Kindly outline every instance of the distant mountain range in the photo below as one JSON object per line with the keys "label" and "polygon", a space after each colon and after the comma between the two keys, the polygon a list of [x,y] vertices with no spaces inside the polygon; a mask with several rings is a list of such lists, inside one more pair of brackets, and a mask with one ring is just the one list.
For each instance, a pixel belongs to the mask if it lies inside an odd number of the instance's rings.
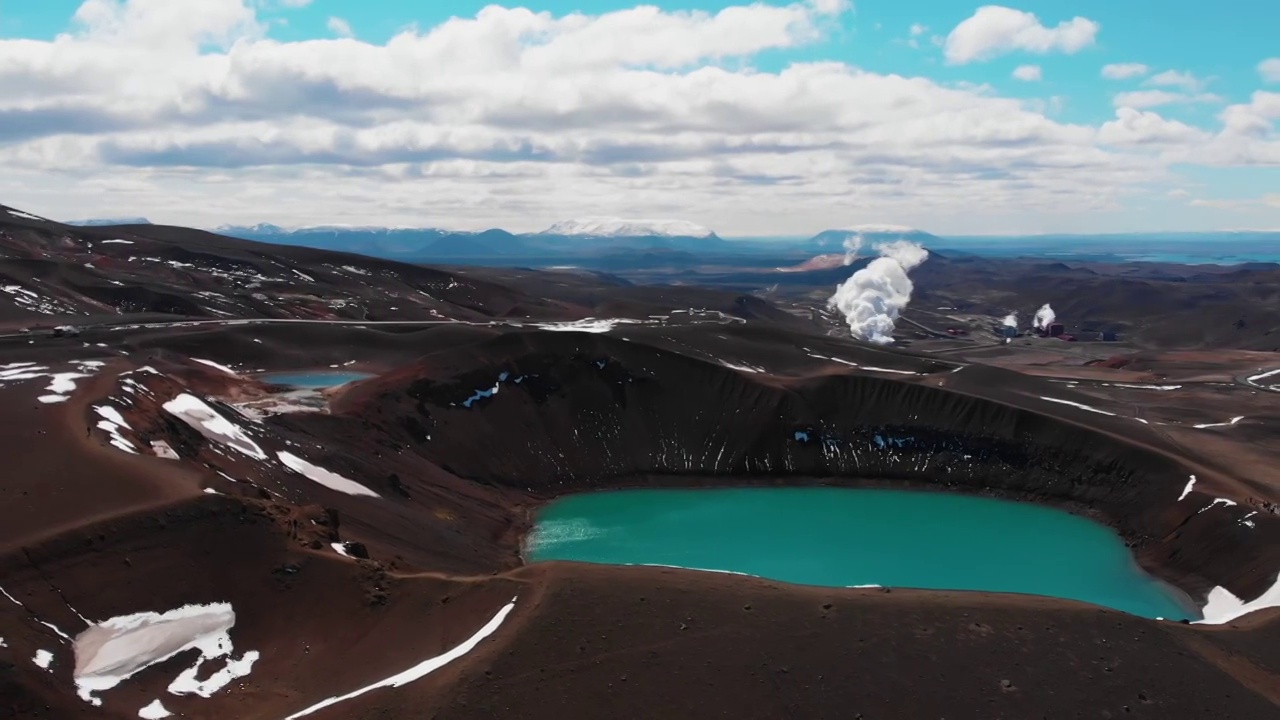
{"label": "distant mountain range", "polygon": [[725,250],[726,242],[708,228],[680,220],[629,220],[618,218],[591,217],[557,223],[540,232],[515,234],[501,229],[478,231],[456,231],[437,228],[405,228],[338,226],[333,225],[290,229],[268,224],[249,226],[222,226],[215,230],[221,234],[239,238],[359,253],[399,259],[473,261],[557,256],[576,257],[596,257],[620,252],[669,251],[700,254]]}
{"label": "distant mountain range", "polygon": [[402,228],[342,226],[323,226],[288,229],[269,224],[218,227],[215,232],[240,238],[405,259],[472,262],[554,257],[567,258],[609,259],[612,264],[643,256],[649,260],[682,256],[686,263],[702,257],[771,254],[803,255],[842,252],[845,238],[854,233],[861,235],[869,250],[875,243],[903,239],[930,245],[939,238],[916,228],[892,225],[863,225],[825,231],[809,239],[725,240],[708,227],[681,220],[633,220],[605,217],[588,217],[555,223],[541,232],[513,233],[500,229],[477,231],[455,231],[436,228]]}
{"label": "distant mountain range", "polygon": [[128,217],[124,218],[113,218],[91,219],[68,221],[63,224],[67,225],[88,227],[101,226],[147,225],[152,224],[148,219],[140,217]]}
{"label": "distant mountain range", "polygon": [[[937,236],[912,226],[884,224],[864,224],[825,230],[809,238],[790,237],[724,239],[708,227],[681,220],[641,220],[606,217],[585,217],[555,223],[540,232],[514,233],[499,228],[477,231],[461,231],[438,228],[333,225],[287,228],[271,224],[217,227],[214,232],[233,237],[272,243],[354,253],[405,261],[490,265],[574,265],[601,268],[696,266],[709,264],[766,266],[765,256],[777,265],[801,267],[816,256],[844,253],[845,241],[854,234],[862,239],[862,256],[874,255],[877,244],[905,239],[959,257],[970,255],[997,257],[1056,257],[1068,261],[1216,263],[1275,262],[1276,251],[1258,253],[1261,246],[1280,247],[1280,231],[1250,231],[1131,233],[1100,235],[1060,234],[1029,236]],[[86,226],[147,225],[146,217],[79,220],[68,224]]]}

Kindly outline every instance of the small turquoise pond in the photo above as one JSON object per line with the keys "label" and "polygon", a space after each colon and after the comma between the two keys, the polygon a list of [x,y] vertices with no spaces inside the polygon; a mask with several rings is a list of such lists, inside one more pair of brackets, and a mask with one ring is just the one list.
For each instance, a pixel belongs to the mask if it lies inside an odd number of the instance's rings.
{"label": "small turquoise pond", "polygon": [[755,488],[691,490],[627,490],[574,495],[555,501],[542,510],[524,548],[529,561],[567,560],[611,564],[645,564],[742,573],[799,584],[842,587],[862,585],[1023,593],[1079,600],[1147,617],[1199,619],[1199,612],[1176,590],[1143,572],[1115,531],[1090,520],[1041,505],[938,492],[820,488]]}
{"label": "small turquoise pond", "polygon": [[308,371],[306,372],[279,372],[260,375],[258,379],[269,383],[309,389],[333,387],[347,383],[372,377],[369,373],[342,371]]}

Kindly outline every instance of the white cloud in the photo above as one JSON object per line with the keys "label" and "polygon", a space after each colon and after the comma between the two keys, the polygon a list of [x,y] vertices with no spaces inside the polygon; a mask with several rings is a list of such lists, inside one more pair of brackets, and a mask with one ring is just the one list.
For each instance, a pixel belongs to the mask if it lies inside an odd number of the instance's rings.
{"label": "white cloud", "polygon": [[1223,129],[1209,138],[1135,108],[1099,128],[1049,118],[1062,102],[1002,98],[989,86],[947,86],[923,77],[878,74],[837,62],[796,63],[771,72],[753,67],[759,53],[820,41],[846,3],[745,4],[709,14],[640,7],[594,16],[487,7],[472,18],[456,18],[424,30],[406,30],[381,45],[347,38],[288,42],[268,39],[250,0],[199,0],[200,13],[190,12],[194,0],[87,2],[76,31],[50,42],[0,39],[0,164],[3,202],[56,218],[128,213],[166,222],[213,225],[229,222],[344,222],[536,229],[581,214],[678,217],[713,227],[721,233],[773,233],[847,225],[850,217],[891,216],[914,225],[966,232],[1019,229],[1018,223],[1072,222],[1118,210],[1127,195],[1169,180],[1169,159],[1215,164],[1276,164],[1272,93],[1223,111]]}
{"label": "white cloud", "polygon": [[1280,134],[1277,130],[1277,123],[1280,119],[1280,92],[1256,91],[1248,102],[1230,105],[1220,113],[1221,130],[1207,143],[1184,147],[1176,156],[1169,158],[1174,161],[1225,167],[1280,167]]}
{"label": "white cloud", "polygon": [[909,28],[909,37],[907,41],[908,46],[915,48],[919,48],[920,37],[927,33],[929,29],[926,25],[918,23],[913,23]]}
{"label": "white cloud", "polygon": [[1013,78],[1024,81],[1038,81],[1042,80],[1042,70],[1040,66],[1036,65],[1023,65],[1017,67],[1012,73]]}
{"label": "white cloud", "polygon": [[1280,57],[1265,59],[1257,65],[1257,71],[1264,82],[1273,83],[1280,83]]}
{"label": "white cloud", "polygon": [[1147,65],[1139,63],[1117,63],[1103,66],[1101,70],[1101,76],[1106,79],[1115,80],[1121,80],[1144,76],[1151,70]]}
{"label": "white cloud", "polygon": [[329,31],[338,36],[344,38],[352,38],[354,34],[349,22],[342,18],[338,17],[329,17],[327,23],[327,27]]}
{"label": "white cloud", "polygon": [[1128,146],[1183,145],[1190,143],[1203,143],[1210,139],[1211,134],[1180,122],[1166,119],[1154,112],[1142,111],[1129,107],[1122,107],[1116,110],[1116,119],[1103,124],[1099,130],[1099,141],[1107,145]]}
{"label": "white cloud", "polygon": [[853,7],[852,0],[809,0],[815,12],[820,14],[833,15],[845,12]]}
{"label": "white cloud", "polygon": [[1190,104],[1213,103],[1222,102],[1222,97],[1209,93],[1190,94],[1161,90],[1144,90],[1118,93],[1113,97],[1113,105],[1118,108],[1124,107],[1141,109],[1176,104]]}
{"label": "white cloud", "polygon": [[1203,80],[1197,78],[1189,72],[1167,70],[1149,78],[1143,83],[1150,86],[1167,87],[1177,87],[1189,92],[1195,92],[1203,88],[1207,83]]}
{"label": "white cloud", "polygon": [[997,5],[989,5],[980,8],[970,17],[956,26],[946,39],[945,54],[948,63],[961,64],[984,60],[1016,51],[1044,54],[1056,51],[1071,54],[1093,44],[1100,27],[1099,23],[1080,16],[1050,28],[1043,26],[1035,14]]}

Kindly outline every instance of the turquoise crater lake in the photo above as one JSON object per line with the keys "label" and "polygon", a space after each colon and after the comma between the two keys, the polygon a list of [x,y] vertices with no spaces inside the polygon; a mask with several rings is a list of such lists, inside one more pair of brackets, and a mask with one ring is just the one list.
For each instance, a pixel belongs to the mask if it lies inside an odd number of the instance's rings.
{"label": "turquoise crater lake", "polygon": [[569,560],[594,563],[659,565],[742,573],[798,584],[843,587],[860,585],[1021,593],[1074,599],[1151,618],[1199,619],[1199,612],[1173,588],[1143,572],[1115,531],[1088,519],[1046,506],[939,492],[822,488],[750,488],[746,489],[626,490],[573,495],[554,501],[540,512],[534,529],[526,540],[525,555],[531,561]]}
{"label": "turquoise crater lake", "polygon": [[282,372],[268,373],[258,376],[261,381],[303,389],[319,389],[332,387],[373,377],[368,373],[345,371],[300,371],[296,372]]}

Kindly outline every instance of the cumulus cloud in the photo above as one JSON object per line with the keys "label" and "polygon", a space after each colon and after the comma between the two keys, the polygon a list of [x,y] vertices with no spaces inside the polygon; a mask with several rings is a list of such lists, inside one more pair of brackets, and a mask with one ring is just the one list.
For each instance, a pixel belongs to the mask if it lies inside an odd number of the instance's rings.
{"label": "cumulus cloud", "polygon": [[950,64],[963,64],[984,60],[1017,51],[1044,54],[1055,52],[1071,54],[1093,44],[1101,24],[1087,18],[1077,17],[1051,28],[1044,26],[1035,14],[997,5],[987,5],[979,8],[973,15],[956,26],[947,37],[944,50],[946,59]]}
{"label": "cumulus cloud", "polygon": [[1189,92],[1194,92],[1203,88],[1208,83],[1188,72],[1169,70],[1157,74],[1147,79],[1144,84],[1152,86],[1167,87],[1177,87]]}
{"label": "cumulus cloud", "polygon": [[381,44],[343,37],[289,43],[273,39],[249,0],[89,0],[77,15],[72,31],[52,41],[0,39],[0,155],[3,202],[53,216],[119,215],[120,208],[161,221],[214,225],[226,222],[316,222],[321,207],[326,221],[535,229],[582,214],[681,217],[727,233],[795,231],[796,217],[816,228],[844,226],[852,216],[892,215],[918,226],[977,231],[974,204],[1005,218],[1114,210],[1125,193],[1167,178],[1168,156],[1219,164],[1270,162],[1275,120],[1267,94],[1223,112],[1223,130],[1199,148],[1177,147],[1178,129],[1119,113],[1112,129],[1058,122],[1045,115],[1056,103],[1002,98],[987,86],[949,86],[921,77],[882,75],[838,62],[804,62],[766,71],[754,67],[759,54],[820,41],[847,2],[745,3],[715,12],[668,12],[647,5],[598,15],[549,13],[490,5],[469,18],[453,18],[431,28],[405,30]]}
{"label": "cumulus cloud", "polygon": [[1185,147],[1171,160],[1224,167],[1280,167],[1280,134],[1277,130],[1277,123],[1280,119],[1280,92],[1257,91],[1252,94],[1250,102],[1229,105],[1220,113],[1221,129],[1207,143]]}
{"label": "cumulus cloud", "polygon": [[1280,57],[1276,58],[1271,58],[1264,60],[1258,64],[1257,71],[1264,82],[1273,83],[1280,83]]}
{"label": "cumulus cloud", "polygon": [[1024,81],[1040,81],[1042,78],[1042,71],[1040,66],[1036,65],[1023,65],[1017,67],[1012,73],[1013,78]]}
{"label": "cumulus cloud", "polygon": [[1149,73],[1150,69],[1147,65],[1139,63],[1116,63],[1103,66],[1100,73],[1103,78],[1113,80],[1119,80],[1130,79],[1144,76]]}
{"label": "cumulus cloud", "polygon": [[1103,124],[1099,130],[1099,141],[1109,145],[1132,146],[1148,146],[1206,142],[1212,136],[1204,131],[1177,121],[1165,119],[1155,112],[1142,111],[1129,107],[1122,107],[1116,110],[1116,119]]}

